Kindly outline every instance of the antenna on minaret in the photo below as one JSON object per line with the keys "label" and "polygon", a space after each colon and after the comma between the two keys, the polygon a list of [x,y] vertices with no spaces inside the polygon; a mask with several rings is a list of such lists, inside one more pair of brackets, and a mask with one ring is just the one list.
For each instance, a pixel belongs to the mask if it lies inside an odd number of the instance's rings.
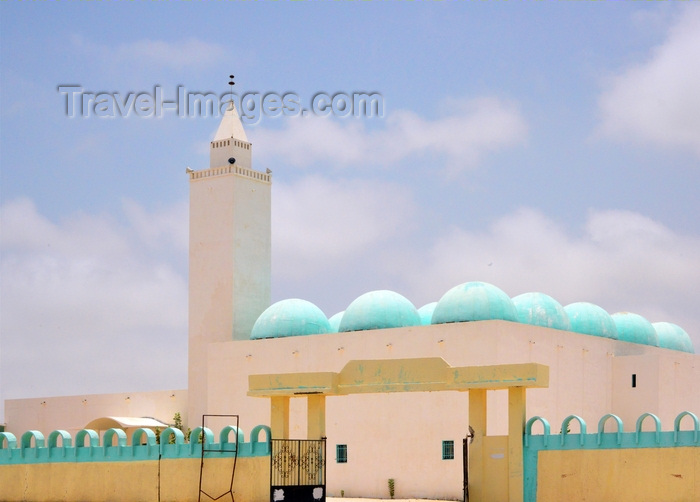
{"label": "antenna on minaret", "polygon": [[228,82],[230,86],[230,101],[233,102],[233,87],[235,84],[234,79],[234,75],[229,75],[229,82]]}

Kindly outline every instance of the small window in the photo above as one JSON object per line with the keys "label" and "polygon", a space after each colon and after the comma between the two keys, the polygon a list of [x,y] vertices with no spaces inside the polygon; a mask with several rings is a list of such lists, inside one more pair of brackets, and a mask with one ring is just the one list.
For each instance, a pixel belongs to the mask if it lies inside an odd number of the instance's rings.
{"label": "small window", "polygon": [[347,463],[347,444],[337,444],[336,447],[336,462],[339,463]]}
{"label": "small window", "polygon": [[636,374],[632,374],[632,388],[636,388],[637,381]]}
{"label": "small window", "polygon": [[450,460],[454,459],[454,440],[443,440],[442,443],[442,460]]}

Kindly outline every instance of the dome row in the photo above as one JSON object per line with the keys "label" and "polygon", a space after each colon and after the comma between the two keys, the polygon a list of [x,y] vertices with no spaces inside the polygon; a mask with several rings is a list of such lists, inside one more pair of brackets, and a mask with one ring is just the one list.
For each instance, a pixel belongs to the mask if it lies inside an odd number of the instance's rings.
{"label": "dome row", "polygon": [[527,293],[511,298],[499,288],[485,282],[468,282],[452,288],[437,302],[430,303],[418,309],[405,297],[392,291],[380,290],[363,294],[351,303],[345,311],[336,314],[328,319],[322,311],[312,303],[301,299],[291,299],[277,302],[263,312],[254,325],[251,335],[252,339],[272,338],[340,332],[344,332],[487,320],[503,320],[568,331],[694,353],[693,346],[688,334],[677,325],[665,322],[651,323],[640,315],[624,312],[611,315],[597,305],[585,302],[573,303],[564,307],[548,295],[536,292]]}

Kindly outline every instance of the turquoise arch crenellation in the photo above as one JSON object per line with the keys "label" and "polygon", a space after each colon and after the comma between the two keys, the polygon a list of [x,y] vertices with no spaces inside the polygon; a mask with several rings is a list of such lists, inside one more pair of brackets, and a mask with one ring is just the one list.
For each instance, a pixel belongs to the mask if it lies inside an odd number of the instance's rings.
{"label": "turquoise arch crenellation", "polygon": [[599,420],[598,425],[598,445],[602,444],[602,442],[605,432],[605,425],[608,420],[613,419],[617,426],[616,436],[617,444],[621,446],[622,438],[622,434],[624,431],[624,426],[622,420],[617,415],[609,413],[605,415]]}
{"label": "turquoise arch crenellation", "polygon": [[641,435],[644,419],[650,418],[653,420],[655,428],[654,435],[655,433],[656,443],[660,443],[661,427],[661,422],[658,416],[652,413],[644,413],[637,419],[635,427],[636,433],[636,440],[638,444],[642,436]]}
{"label": "turquoise arch crenellation", "polygon": [[674,443],[678,443],[678,435],[680,431],[680,426],[682,419],[686,416],[690,417],[693,422],[694,427],[693,430],[693,442],[699,442],[700,434],[700,420],[697,415],[691,412],[687,411],[683,411],[675,418],[674,423]]}
{"label": "turquoise arch crenellation", "polygon": [[[108,448],[112,448],[116,446],[118,454],[120,457],[122,452],[127,445],[127,437],[125,432],[121,429],[115,428],[111,428],[106,431],[103,437],[103,443],[104,453],[106,457],[108,454]],[[114,438],[118,439],[117,440],[117,445],[113,445]]]}
{"label": "turquoise arch crenellation", "polygon": [[[27,451],[33,452],[35,457],[36,457],[38,449],[44,447],[45,439],[43,435],[40,431],[35,430],[26,431],[21,437],[20,443],[21,445],[20,449],[22,458],[27,455]],[[34,448],[31,444],[34,439]]]}
{"label": "turquoise arch crenellation", "polygon": [[[530,418],[526,423],[523,439],[523,464],[524,502],[537,502],[537,481],[538,455],[539,451],[574,450],[632,449],[647,448],[700,447],[700,418],[690,411],[683,411],[675,417],[673,431],[662,431],[661,420],[653,413],[644,413],[636,420],[634,432],[623,432],[623,421],[615,414],[606,414],[600,419],[596,433],[587,434],[585,421],[577,415],[570,415],[563,420],[560,434],[551,434],[549,423],[545,418],[537,416]],[[579,422],[581,432],[577,434],[566,432],[572,420]],[[693,426],[692,430],[681,430],[681,423],[685,417],[689,417]],[[616,432],[605,432],[605,424],[612,419],[616,425]],[[543,424],[543,434],[532,434],[533,425],[538,422]],[[653,421],[653,431],[642,431],[643,423]],[[557,435],[560,440],[556,440]]]}
{"label": "turquoise arch crenellation", "polygon": [[[108,429],[104,434],[102,440],[96,431],[88,429],[79,430],[73,438],[66,430],[56,430],[49,434],[47,442],[40,431],[26,431],[18,441],[15,435],[9,432],[0,432],[0,465],[8,465],[34,463],[128,461],[141,461],[167,459],[201,458],[203,444],[197,440],[201,434],[206,448],[205,457],[211,458],[236,456],[241,457],[257,457],[270,455],[271,433],[269,425],[258,425],[251,432],[250,441],[246,442],[243,430],[234,426],[225,426],[219,434],[219,443],[215,442],[215,435],[211,429],[198,427],[191,432],[192,441],[187,442],[181,430],[169,427],[160,434],[161,442],[157,445],[155,433],[151,429],[141,428],[133,432],[131,445],[127,445],[127,434],[121,429]],[[174,437],[174,442],[170,445],[170,437]],[[264,435],[264,440],[260,440],[261,431]],[[57,445],[60,436],[62,445]]]}
{"label": "turquoise arch crenellation", "polygon": [[220,431],[219,440],[220,444],[228,444],[231,442],[229,441],[231,432],[235,432],[236,443],[240,443],[244,442],[244,434],[242,430],[235,426],[230,425],[225,427]]}

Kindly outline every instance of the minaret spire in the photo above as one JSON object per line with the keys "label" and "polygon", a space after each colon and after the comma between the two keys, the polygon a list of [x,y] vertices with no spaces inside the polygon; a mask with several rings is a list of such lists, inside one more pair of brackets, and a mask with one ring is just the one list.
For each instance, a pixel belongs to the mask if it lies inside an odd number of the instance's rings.
{"label": "minaret spire", "polygon": [[233,164],[244,168],[251,169],[251,147],[241,121],[234,104],[233,97],[234,76],[230,75],[229,85],[231,86],[231,97],[215,135],[210,145],[210,168],[223,166]]}

